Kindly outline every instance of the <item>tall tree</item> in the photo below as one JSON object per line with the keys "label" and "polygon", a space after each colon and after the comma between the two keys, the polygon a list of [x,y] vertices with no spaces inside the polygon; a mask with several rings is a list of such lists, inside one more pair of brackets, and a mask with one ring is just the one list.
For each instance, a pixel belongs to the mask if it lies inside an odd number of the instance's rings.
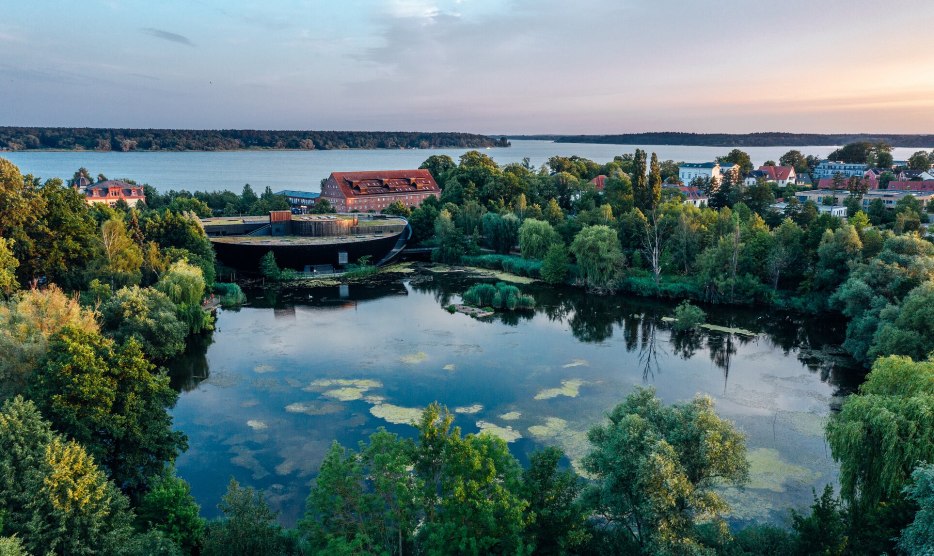
{"label": "tall tree", "polygon": [[710,398],[698,397],[686,404],[664,407],[651,389],[641,389],[629,396],[609,414],[608,423],[594,427],[587,435],[593,450],[584,458],[583,467],[596,478],[586,493],[586,499],[604,524],[603,533],[619,540],[621,548],[628,546],[641,554],[688,553],[698,545],[694,520],[700,518],[720,523],[729,506],[714,489],[722,483],[743,484],[749,475],[744,436],[730,423],[717,417]]}
{"label": "tall tree", "polygon": [[569,248],[574,255],[578,265],[581,279],[587,288],[600,291],[611,290],[616,287],[616,281],[621,274],[624,263],[624,258],[616,233],[607,226],[598,225],[585,228],[578,233]]}
{"label": "tall tree", "polygon": [[647,175],[647,167],[646,152],[640,149],[636,149],[633,160],[631,179],[634,203],[636,207],[643,211],[648,209],[651,204],[650,200],[651,196]]}
{"label": "tall tree", "polygon": [[241,487],[237,481],[231,479],[227,491],[218,507],[223,514],[223,518],[209,524],[202,553],[206,556],[236,556],[275,555],[285,553],[287,545],[281,528],[277,523],[277,514],[269,506],[262,494],[249,487]]}
{"label": "tall tree", "polygon": [[82,443],[95,458],[108,472],[111,479],[126,493],[138,501],[147,488],[149,479],[155,476],[188,445],[184,434],[171,430],[171,417],[166,410],[176,402],[178,394],[170,388],[168,376],[159,372],[144,358],[139,343],[132,339],[120,346],[97,333],[67,327],[52,340],[46,362],[33,374],[29,390],[31,397],[57,430]]}

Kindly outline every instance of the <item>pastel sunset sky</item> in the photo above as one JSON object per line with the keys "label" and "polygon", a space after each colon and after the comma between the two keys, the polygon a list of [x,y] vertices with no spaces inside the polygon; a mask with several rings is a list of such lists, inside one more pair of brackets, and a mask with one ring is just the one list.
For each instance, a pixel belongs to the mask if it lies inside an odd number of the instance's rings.
{"label": "pastel sunset sky", "polygon": [[611,133],[649,131],[735,132],[760,131],[934,133],[934,57],[929,36],[934,28],[934,3],[929,0],[781,0],[251,0],[79,1],[5,1],[0,20],[0,125],[464,131],[487,133]]}

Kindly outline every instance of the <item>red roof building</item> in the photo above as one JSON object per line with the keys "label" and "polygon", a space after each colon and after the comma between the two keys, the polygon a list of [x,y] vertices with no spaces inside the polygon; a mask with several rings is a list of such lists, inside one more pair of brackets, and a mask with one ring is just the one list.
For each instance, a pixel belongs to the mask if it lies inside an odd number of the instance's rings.
{"label": "red roof building", "polygon": [[926,180],[924,181],[890,181],[888,185],[888,190],[915,191],[923,191],[927,192],[934,191],[934,180]]}
{"label": "red roof building", "polygon": [[322,187],[320,199],[326,199],[337,212],[357,212],[381,211],[397,200],[410,207],[416,207],[429,196],[440,197],[440,189],[428,169],[416,170],[345,172],[333,172]]}
{"label": "red roof building", "polygon": [[143,187],[117,180],[109,180],[85,186],[83,190],[86,202],[90,205],[98,203],[105,203],[111,206],[115,206],[117,202],[122,200],[132,207],[139,203],[145,204],[146,200]]}
{"label": "red roof building", "polygon": [[[834,188],[833,178],[821,178],[818,182],[817,188],[820,189],[830,190]],[[879,184],[878,179],[871,175],[868,176],[854,179],[861,179],[867,182],[869,190],[875,190],[879,188]],[[841,186],[836,189],[840,190],[844,190],[848,189],[849,180],[855,178],[844,178]]]}
{"label": "red roof building", "polygon": [[594,178],[589,182],[594,185],[597,192],[601,192],[604,190],[607,177],[606,175],[599,175]]}
{"label": "red roof building", "polygon": [[757,170],[764,173],[766,181],[773,182],[783,185],[793,184],[796,179],[796,174],[794,168],[790,166],[762,166]]}

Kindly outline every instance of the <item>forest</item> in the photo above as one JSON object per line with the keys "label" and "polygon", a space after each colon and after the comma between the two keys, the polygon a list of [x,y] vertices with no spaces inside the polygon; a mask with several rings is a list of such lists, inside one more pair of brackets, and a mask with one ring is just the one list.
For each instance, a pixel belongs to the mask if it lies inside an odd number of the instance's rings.
{"label": "forest", "polygon": [[785,146],[791,147],[810,146],[835,146],[858,142],[884,142],[894,147],[929,148],[934,144],[934,135],[892,134],[829,134],[766,132],[742,134],[713,133],[653,132],[607,135],[588,135],[554,136],[555,141],[561,143],[590,143],[632,145],[674,145],[724,147],[762,147]]}
{"label": "forest", "polygon": [[[834,311],[849,319],[845,348],[869,370],[862,387],[844,401],[825,429],[828,448],[840,467],[840,488],[816,493],[811,508],[789,508],[789,528],[760,523],[733,530],[719,486],[745,484],[749,474],[744,436],[703,396],[665,406],[650,389],[636,389],[591,428],[582,475],[564,465],[563,453],[553,447],[532,453],[523,467],[500,438],[460,433],[447,409],[434,403],[423,412],[410,438],[380,430],[357,447],[332,446],[309,490],[305,515],[294,528],[283,528],[262,493],[231,480],[217,519],[207,520],[171,463],[188,447],[184,431],[173,430],[169,411],[177,398],[162,365],[183,351],[188,340],[211,332],[214,318],[202,307],[214,292],[237,299],[235,284],[216,284],[215,256],[194,209],[263,208],[282,199],[251,192],[200,199],[187,192],[155,196],[149,206],[89,207],[76,191],[59,180],[22,176],[14,164],[0,160],[0,554],[712,554],[745,555],[928,553],[934,528],[934,362],[927,358],[934,349],[934,245],[921,233],[929,213],[915,201],[863,210],[854,204],[846,220],[821,213],[809,202],[776,213],[771,202],[789,191],[766,182],[709,184],[711,207],[683,204],[679,189],[663,186],[675,164],[639,150],[602,164],[576,157],[555,157],[539,168],[523,163],[501,166],[475,150],[459,158],[432,155],[424,163],[443,187],[442,196],[411,210],[398,204],[389,211],[408,215],[417,242],[435,248],[434,259],[449,264],[485,265],[534,276],[558,287],[582,287],[596,295],[637,294],[690,300],[676,311],[678,333],[688,335],[700,320],[693,302],[791,307],[821,316]],[[603,192],[589,182],[596,175],[608,175]],[[740,164],[744,153],[736,150],[722,157]]]}
{"label": "forest", "polygon": [[140,151],[214,151],[252,149],[326,150],[335,149],[408,149],[509,147],[507,139],[464,133],[343,131],[262,130],[129,129],[87,128],[0,127],[0,150],[88,150],[121,152]]}

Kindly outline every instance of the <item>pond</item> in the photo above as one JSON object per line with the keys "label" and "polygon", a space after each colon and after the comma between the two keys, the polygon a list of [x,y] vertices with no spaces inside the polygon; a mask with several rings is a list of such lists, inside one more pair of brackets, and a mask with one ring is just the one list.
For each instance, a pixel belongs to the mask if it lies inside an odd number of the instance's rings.
{"label": "pond", "polygon": [[382,426],[405,436],[416,432],[406,421],[436,399],[456,413],[456,422],[466,434],[486,429],[507,439],[520,462],[545,445],[560,445],[573,467],[587,451],[586,431],[638,386],[652,386],[666,403],[685,401],[700,393],[714,397],[718,414],[733,421],[746,435],[753,476],[745,491],[726,489],[735,521],[758,520],[785,521],[788,508],[808,505],[813,490],[836,482],[837,471],[822,433],[832,407],[863,378],[840,353],[844,323],[770,310],[708,307],[708,322],[730,331],[705,329],[694,335],[674,334],[668,321],[675,304],[625,296],[598,297],[575,290],[526,285],[522,289],[536,298],[537,310],[479,320],[443,309],[477,279],[462,273],[420,270],[384,284],[248,292],[251,304],[238,310],[220,310],[214,335],[194,346],[172,367],[173,381],[182,393],[173,412],[176,427],[188,434],[190,449],[177,460],[178,473],[188,481],[205,514],[212,517],[231,477],[263,491],[286,525],[301,517],[310,483],[333,440],[352,447]]}

